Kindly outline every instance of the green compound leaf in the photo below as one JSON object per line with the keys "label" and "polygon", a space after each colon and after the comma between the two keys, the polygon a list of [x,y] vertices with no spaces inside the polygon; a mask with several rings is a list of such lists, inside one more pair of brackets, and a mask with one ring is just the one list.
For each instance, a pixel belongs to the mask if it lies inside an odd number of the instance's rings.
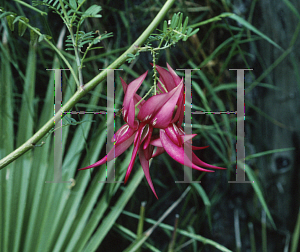
{"label": "green compound leaf", "polygon": [[6,17],[9,29],[12,31],[14,31],[14,22],[16,15],[17,14],[13,15],[15,14],[9,14],[11,15],[7,15]]}
{"label": "green compound leaf", "polygon": [[[27,27],[25,23],[24,25],[24,23],[19,21],[18,24],[18,34],[19,36],[23,36],[25,32]],[[26,23],[29,23],[29,19],[25,17],[20,17],[20,19]]]}
{"label": "green compound leaf", "polygon": [[76,10],[77,9],[77,5],[76,0],[69,0],[69,4],[71,8]]}
{"label": "green compound leaf", "polygon": [[83,14],[82,18],[90,17],[101,18],[102,16],[101,14],[97,14],[102,10],[101,6],[95,5],[93,5],[89,7]]}
{"label": "green compound leaf", "polygon": [[146,47],[141,49],[141,51],[145,51],[149,50],[152,45],[151,43],[154,41],[158,41],[159,42],[159,46],[158,48],[154,48],[151,50],[155,51],[165,49],[172,46],[175,46],[176,43],[181,40],[186,41],[189,37],[194,35],[195,34],[199,31],[199,28],[195,29],[194,31],[192,27],[187,27],[188,25],[188,17],[185,18],[183,24],[183,14],[179,12],[179,13],[173,15],[169,28],[167,24],[167,21],[164,21],[163,28],[163,30],[157,30],[162,33],[156,34],[152,34],[148,38],[145,43]]}

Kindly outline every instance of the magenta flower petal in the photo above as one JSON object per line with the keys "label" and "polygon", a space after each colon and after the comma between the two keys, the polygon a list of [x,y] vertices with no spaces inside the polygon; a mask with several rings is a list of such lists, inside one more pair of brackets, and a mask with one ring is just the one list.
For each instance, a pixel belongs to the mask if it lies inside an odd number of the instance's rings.
{"label": "magenta flower petal", "polygon": [[141,132],[141,142],[142,142],[146,141],[144,140],[148,138],[150,132],[150,128],[148,124],[147,123]]}
{"label": "magenta flower petal", "polygon": [[115,133],[111,140],[111,142],[115,142],[115,144],[119,144],[125,141],[133,135],[133,134],[137,131],[131,128],[130,128],[128,124],[125,124]]}
{"label": "magenta flower petal", "polygon": [[135,136],[135,134],[134,134],[126,140],[121,143],[123,144],[116,144],[114,148],[104,157],[100,160],[93,164],[84,168],[78,169],[80,170],[84,170],[96,167],[97,166],[99,166],[107,162],[112,160],[120,155],[126,150],[127,150],[132,143]]}
{"label": "magenta flower petal", "polygon": [[[148,71],[130,83],[126,89],[126,91],[123,103],[123,116],[124,120],[128,123],[130,127],[136,127],[136,124],[134,123],[135,113],[135,108],[134,97],[136,92],[144,80],[146,76]],[[126,86],[123,82],[123,88]]]}
{"label": "magenta flower petal", "polygon": [[[168,71],[165,69],[157,65],[156,64],[156,69],[158,72],[160,76],[160,80],[165,86],[168,91],[172,90],[173,89],[180,84],[181,80],[181,79],[176,73],[170,66],[167,62]],[[164,93],[166,93],[165,92],[160,83],[159,81],[158,86]],[[151,65],[153,65],[152,63]]]}
{"label": "magenta flower petal", "polygon": [[139,152],[139,156],[140,162],[142,166],[145,176],[150,187],[152,191],[158,200],[158,197],[155,191],[151,178],[149,170],[149,162],[146,158],[144,154],[144,151],[146,151],[141,148],[143,147],[140,147]]}
{"label": "magenta flower petal", "polygon": [[173,93],[169,100],[161,107],[161,108],[151,121],[151,124],[156,128],[167,128],[171,121],[173,116],[173,112],[176,104],[181,93],[183,86],[183,82],[181,82],[178,86],[168,93],[169,94]]}
{"label": "magenta flower petal", "polygon": [[227,169],[225,168],[214,166],[204,162],[197,157],[194,153],[192,153],[192,157],[193,163],[195,163],[197,165],[203,166],[203,167],[215,169]]}
{"label": "magenta flower petal", "polygon": [[128,86],[124,80],[120,77],[122,86],[123,88],[124,93],[125,95],[128,87]]}
{"label": "magenta flower petal", "polygon": [[169,124],[172,119],[174,109],[179,97],[181,90],[183,86],[183,81],[181,84],[168,93],[164,94],[155,95],[148,99],[141,108],[137,117],[140,121],[148,123],[150,121],[154,128],[166,128]]}
{"label": "magenta flower petal", "polygon": [[182,140],[182,142],[189,142],[192,138],[196,136],[198,134],[186,134],[184,135],[180,135],[180,136]]}
{"label": "magenta flower petal", "polygon": [[[150,144],[154,146],[163,148],[163,146],[161,142],[161,139],[159,138],[157,138],[152,140],[151,139]],[[182,135],[180,136],[182,141],[182,143],[183,143],[191,139],[198,134],[194,134],[188,135],[188,134],[183,136]],[[195,146],[192,146],[189,144],[188,146],[193,150],[200,150],[210,147],[208,146],[199,147]],[[168,135],[170,134],[167,134],[170,139],[172,140],[170,136]],[[167,128],[163,129],[166,131]],[[156,154],[155,156],[157,156]],[[153,155],[152,157],[154,157]]]}
{"label": "magenta flower petal", "polygon": [[152,158],[156,157],[165,152],[164,148],[162,147],[157,147],[157,149],[155,153],[153,155],[152,153]]}
{"label": "magenta flower petal", "polygon": [[174,92],[168,92],[170,93],[156,95],[149,98],[144,104],[141,108],[138,114],[137,118],[142,122],[150,122],[150,121],[153,117],[161,108],[172,96],[175,92],[177,90],[171,90]]}
{"label": "magenta flower petal", "polygon": [[149,161],[152,157],[153,152],[154,148],[154,146],[150,145],[147,147],[149,148],[143,149],[146,160],[148,160]]}
{"label": "magenta flower petal", "polygon": [[208,148],[209,146],[198,147],[196,146],[192,146],[192,150],[200,150]]}
{"label": "magenta flower petal", "polygon": [[[192,146],[192,139],[196,134],[186,135],[181,126],[183,122],[185,97],[184,96],[184,86],[183,81],[167,63],[168,70],[156,65],[156,69],[160,76],[159,82],[156,86],[163,92],[151,97],[146,101],[136,93],[148,73],[146,72],[142,75],[127,85],[121,77],[121,81],[125,96],[124,95],[122,114],[126,123],[117,131],[112,139],[116,146],[103,158],[97,162],[80,170],[92,168],[103,164],[114,159],[124,152],[132,143],[134,146],[132,156],[125,175],[125,183],[127,182],[133,168],[137,154],[139,152],[139,158],[147,181],[156,198],[158,198],[152,182],[149,170],[149,160],[161,154],[166,151],[173,159],[182,164],[201,171],[210,172],[215,172],[198,166],[215,169],[226,169],[205,163],[196,156],[192,151],[206,148],[209,146],[200,147]],[[191,153],[192,157],[188,158],[184,150],[186,146]],[[156,152],[153,151],[156,146]],[[163,84],[165,88],[161,88]]]}
{"label": "magenta flower petal", "polygon": [[160,138],[156,138],[158,139],[154,139],[150,141],[150,144],[157,147],[163,147],[161,142]]}
{"label": "magenta flower petal", "polygon": [[178,128],[179,127],[182,125],[184,116],[184,107],[182,104],[181,109],[179,108],[181,107],[177,108],[181,111],[179,113],[179,118],[177,124]]}
{"label": "magenta flower petal", "polygon": [[144,143],[143,149],[149,148],[148,147],[150,143],[153,130],[153,128],[150,124],[149,126],[149,129],[147,137]]}
{"label": "magenta flower petal", "polygon": [[[168,71],[161,67],[156,65],[156,68],[160,75],[160,79],[167,89],[169,91],[171,90],[180,84],[182,80],[170,66],[167,62],[167,67],[169,71]],[[172,119],[172,123],[178,121],[179,119],[179,125],[181,125],[183,121],[184,113],[184,94],[182,89],[182,92],[177,103],[178,108],[175,115],[173,121]],[[160,83],[158,83],[158,87],[165,92]]]}
{"label": "magenta flower petal", "polygon": [[167,67],[169,71],[169,72],[173,79],[177,87],[180,83],[181,81],[181,79],[172,68],[167,62],[166,65],[167,63]]}
{"label": "magenta flower petal", "polygon": [[215,172],[213,171],[204,169],[193,164],[191,160],[189,160],[184,151],[184,148],[178,146],[171,141],[163,129],[161,129],[160,132],[160,138],[163,146],[165,150],[173,159],[182,164],[197,170],[201,171],[210,172]]}
{"label": "magenta flower petal", "polygon": [[138,122],[139,121],[135,120],[135,106],[134,101],[132,98],[129,103],[127,117],[127,121],[124,117],[124,119],[128,124],[131,128],[136,129],[138,128]]}
{"label": "magenta flower petal", "polygon": [[175,124],[171,124],[169,127],[165,128],[165,131],[168,136],[172,141],[175,144],[179,146],[181,146],[183,142],[181,139],[181,136],[179,135],[179,131],[176,125]]}
{"label": "magenta flower petal", "polygon": [[[183,142],[191,143],[190,140],[198,134],[185,134],[187,135],[182,135],[180,136]],[[193,150],[200,150],[210,147],[208,146],[199,147],[195,146],[191,146],[191,144],[188,144],[189,147]]]}
{"label": "magenta flower petal", "polygon": [[146,76],[148,71],[147,71],[142,75],[140,76],[136,79],[131,82],[128,86],[126,90],[125,97],[124,96],[123,106],[128,108],[129,102],[134,96],[136,92],[144,80]]}
{"label": "magenta flower petal", "polygon": [[146,124],[140,124],[140,125],[135,138],[134,139],[134,147],[131,159],[128,167],[127,170],[125,177],[125,179],[124,183],[126,183],[132,170],[135,160],[139,147],[140,147],[141,137],[143,131],[146,126]]}
{"label": "magenta flower petal", "polygon": [[[173,89],[177,86],[171,74],[165,69],[157,65],[156,66],[156,70],[158,71],[160,78],[159,78],[160,80],[164,85],[168,91],[172,90]],[[165,93],[164,87],[163,89],[159,81],[158,83],[158,87]]]}
{"label": "magenta flower petal", "polygon": [[178,122],[178,126],[181,126],[183,121],[184,115],[184,97],[183,88],[182,90],[177,103],[176,106],[177,104],[177,110],[174,116],[174,117],[171,122],[172,123]]}
{"label": "magenta flower petal", "polygon": [[[126,94],[127,88],[128,86],[124,80],[120,77],[124,92],[124,94]],[[141,100],[142,99],[139,95],[135,93],[133,98],[134,100],[134,104],[135,104]],[[143,104],[145,101],[144,99],[138,106],[139,110],[140,108]]]}
{"label": "magenta flower petal", "polygon": [[200,150],[208,148],[210,146],[197,147],[199,146],[191,146],[190,144],[186,145],[193,150]]}

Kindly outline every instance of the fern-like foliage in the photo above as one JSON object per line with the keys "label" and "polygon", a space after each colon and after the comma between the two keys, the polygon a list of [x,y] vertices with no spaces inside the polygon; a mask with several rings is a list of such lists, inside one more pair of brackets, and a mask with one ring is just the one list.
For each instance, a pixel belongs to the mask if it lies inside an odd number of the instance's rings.
{"label": "fern-like foliage", "polygon": [[[97,5],[91,5],[88,9],[84,11],[80,11],[81,7],[87,0],[68,0],[70,1],[62,0],[63,1],[55,0],[46,0],[42,1],[33,1],[34,5],[42,5],[46,6],[61,17],[68,28],[71,34],[67,36],[66,43],[66,50],[77,50],[83,53],[81,48],[85,45],[88,44],[87,48],[84,53],[84,57],[89,50],[101,48],[102,47],[92,47],[95,45],[102,41],[102,40],[112,36],[112,33],[99,34],[99,31],[93,32],[87,32],[80,30],[80,27],[86,18],[100,18],[103,16],[98,13],[102,10],[101,6]],[[60,5],[62,1],[63,5]],[[75,28],[75,31],[72,30]]]}
{"label": "fern-like foliage", "polygon": [[[24,16],[19,16],[15,13],[10,11],[5,11],[4,7],[0,7],[0,19],[2,18],[6,18],[8,27],[11,31],[15,31],[15,24],[18,23],[18,34],[19,36],[23,36],[28,26],[30,29],[30,36],[31,44],[35,44],[38,41],[42,41],[46,37],[49,41],[52,37],[46,34],[41,34],[39,29],[35,27],[31,26],[28,18]],[[47,15],[47,13],[40,11],[41,15]]]}
{"label": "fern-like foliage", "polygon": [[[165,19],[163,26],[163,30],[156,29],[160,33],[151,34],[145,42],[145,46],[140,48],[138,52],[134,55],[132,54],[128,54],[128,59],[126,60],[130,63],[135,57],[139,55],[139,52],[148,51],[152,52],[154,58],[158,51],[174,46],[181,40],[186,41],[190,37],[197,33],[200,29],[198,28],[194,30],[188,26],[188,16],[185,19],[183,23],[183,14],[179,12],[174,14],[169,22],[169,24]],[[154,47],[155,42],[158,43],[158,47]]]}
{"label": "fern-like foliage", "polygon": [[182,24],[183,18],[183,14],[181,13],[176,13],[178,14],[174,14],[171,20],[169,26],[166,20],[164,22],[163,26],[163,30],[157,30],[161,32],[160,34],[154,34],[148,38],[147,42],[146,40],[146,45],[151,45],[151,42],[156,41],[160,41],[160,48],[166,48],[176,44],[177,42],[181,40],[185,41],[190,37],[197,33],[200,29],[198,28],[194,30],[191,28],[187,28],[188,22],[188,18],[187,16]]}
{"label": "fern-like foliage", "polygon": [[[75,45],[81,52],[81,48],[85,45],[88,44],[88,48],[89,47],[98,43],[102,40],[112,36],[112,33],[106,33],[102,35],[99,34],[99,31],[93,32],[94,31],[85,33],[84,31],[80,31],[76,34],[75,35],[75,39],[76,43]],[[68,34],[65,46],[67,47],[66,50],[74,50],[72,39],[70,34],[69,36]],[[95,49],[97,48],[93,48],[91,49]],[[102,47],[97,47],[100,48]],[[96,34],[96,38],[95,36]]]}

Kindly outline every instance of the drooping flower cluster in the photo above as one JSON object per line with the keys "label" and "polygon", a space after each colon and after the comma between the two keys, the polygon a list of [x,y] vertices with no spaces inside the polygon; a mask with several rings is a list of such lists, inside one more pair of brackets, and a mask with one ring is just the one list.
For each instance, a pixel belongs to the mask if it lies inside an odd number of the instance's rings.
{"label": "drooping flower cluster", "polygon": [[[149,185],[156,197],[157,197],[149,172],[149,160],[161,154],[165,151],[176,161],[187,166],[200,171],[214,172],[200,167],[219,169],[225,169],[219,167],[213,166],[202,161],[192,152],[192,160],[189,159],[184,151],[184,143],[193,150],[205,149],[209,146],[201,147],[192,146],[189,142],[197,134],[187,135],[181,126],[183,121],[184,113],[184,104],[183,81],[167,63],[168,71],[161,67],[156,65],[156,69],[160,76],[159,81],[157,84],[157,89],[160,93],[151,97],[147,100],[143,100],[136,92],[144,80],[147,74],[147,71],[128,85],[121,77],[122,84],[125,95],[123,105],[122,115],[126,124],[121,127],[115,134],[111,142],[115,142],[115,148],[110,151],[107,155],[97,162],[79,170],[89,169],[103,164],[119,156],[133,144],[134,147],[131,159],[125,177],[125,183],[126,183],[132,170],[137,154],[139,153],[140,162]],[[158,147],[155,152],[154,147]]]}

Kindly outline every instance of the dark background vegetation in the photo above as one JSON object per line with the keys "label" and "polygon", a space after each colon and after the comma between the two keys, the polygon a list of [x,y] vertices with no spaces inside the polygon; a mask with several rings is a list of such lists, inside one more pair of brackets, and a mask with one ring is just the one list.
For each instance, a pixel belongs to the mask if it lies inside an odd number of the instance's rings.
{"label": "dark background vegetation", "polygon": [[[264,151],[290,147],[295,147],[294,151],[277,153],[246,161],[258,177],[266,201],[277,228],[275,230],[267,219],[267,229],[268,251],[283,251],[294,232],[295,224],[299,208],[299,120],[300,109],[299,100],[299,38],[294,45],[291,55],[292,59],[288,56],[257,82],[256,86],[247,93],[247,88],[271,66],[282,53],[264,40],[253,40],[247,43],[240,43],[240,47],[231,52],[231,44],[222,48],[217,55],[204,66],[200,64],[210,55],[227,39],[241,31],[230,28],[242,26],[229,18],[199,27],[200,31],[190,39],[160,53],[157,59],[157,64],[165,68],[167,61],[174,69],[192,68],[191,61],[195,68],[200,68],[213,87],[226,83],[236,83],[236,72],[228,69],[241,68],[253,68],[253,73],[246,73],[246,117],[245,124],[246,156]],[[191,230],[196,234],[200,234],[236,251],[235,223],[234,216],[238,217],[242,247],[241,251],[255,251],[250,245],[250,234],[249,223],[253,226],[256,242],[256,251],[262,251],[262,207],[251,184],[229,184],[228,181],[235,180],[235,138],[236,130],[235,115],[225,115],[230,118],[232,138],[227,138],[229,148],[221,149],[227,161],[219,157],[212,148],[196,152],[199,157],[209,163],[214,163],[227,168],[227,171],[217,171],[211,174],[193,173],[194,181],[199,179],[211,202],[211,206],[208,210],[196,190],[166,218],[165,223],[174,225],[175,214],[180,214],[178,228]],[[89,19],[82,28],[87,31],[113,32],[113,36],[101,42],[102,49],[92,51],[89,56],[103,55],[85,63],[83,71],[85,83],[121,54],[140,35],[163,5],[163,1],[148,0],[144,1],[125,0],[127,1],[88,1],[89,6],[95,2],[102,6],[102,19]],[[270,0],[254,1],[192,1],[177,1],[164,19],[171,19],[173,13],[180,12],[189,17],[189,24],[194,24],[226,12],[233,12],[246,19],[251,15],[251,23],[281,46],[284,50],[288,49],[299,20],[281,0],[276,6]],[[150,171],[159,200],[155,198],[144,178],[124,210],[138,214],[141,202],[146,201],[146,217],[157,220],[174,201],[178,199],[188,184],[179,184],[174,182],[183,179],[183,167],[170,158],[164,159],[160,157],[153,160]],[[35,106],[39,107],[43,102],[47,86],[43,84],[48,77],[47,68],[51,68],[54,53],[41,43],[38,47],[38,65]],[[151,67],[152,57],[150,53],[141,53],[125,70],[116,72],[116,89],[121,89],[119,75],[128,83],[135,78],[131,73],[141,74],[149,70],[147,81],[151,81]],[[55,43],[64,25],[57,14],[49,12],[47,17],[40,17],[23,8],[25,16],[31,17],[30,21],[44,33],[51,35]],[[131,240],[114,227],[99,247],[98,251],[121,251],[131,244]],[[21,39],[15,32],[11,34],[16,58],[21,71],[25,73],[26,59],[23,55],[28,51],[29,31]],[[170,240],[170,235],[158,227],[148,240],[162,251],[166,251]],[[236,111],[236,93],[233,88],[216,93],[225,105],[225,110]],[[213,111],[219,110],[209,91],[197,74],[192,75],[193,80],[207,96]],[[192,242],[178,251],[218,251],[199,242]],[[116,222],[135,232],[137,227],[137,220],[122,214]],[[193,144],[199,146],[210,144],[204,136],[206,128],[200,129],[196,127],[194,131],[198,134]],[[214,125],[210,116],[198,115],[193,118],[193,125]],[[23,93],[21,82],[17,79],[14,87],[16,107],[21,103],[18,94]],[[97,123],[103,121],[102,117],[95,117],[87,142],[97,134]],[[203,107],[200,97],[193,90],[193,112]],[[92,93],[84,97],[76,110],[93,110],[87,106]],[[105,86],[99,104],[98,110],[106,110]],[[178,235],[176,239],[177,248],[189,240],[185,237]],[[6,9],[15,9],[14,2],[5,2]],[[221,115],[214,115],[220,126],[223,120]],[[117,117],[116,127],[123,124],[123,120]],[[248,31],[244,30],[240,39],[246,39]],[[15,127],[18,128],[18,111],[15,115]],[[122,101],[116,101],[116,108],[121,108]],[[293,4],[300,10],[299,2],[293,0]],[[269,84],[278,89],[268,87],[260,84]],[[218,144],[218,140],[214,139],[212,143]],[[151,224],[145,224],[145,231]],[[99,157],[106,154],[104,149]],[[122,193],[118,190],[115,198]],[[75,126],[71,126],[71,132],[75,130]],[[135,164],[134,169],[141,168]],[[71,133],[68,142],[73,138]],[[87,155],[85,150],[81,155]]]}

